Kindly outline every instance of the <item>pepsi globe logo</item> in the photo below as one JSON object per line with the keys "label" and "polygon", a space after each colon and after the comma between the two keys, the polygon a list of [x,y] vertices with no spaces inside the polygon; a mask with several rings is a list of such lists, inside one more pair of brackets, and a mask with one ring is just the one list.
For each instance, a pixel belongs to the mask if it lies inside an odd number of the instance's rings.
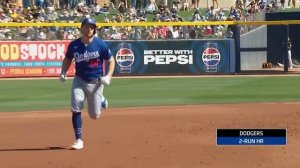
{"label": "pepsi globe logo", "polygon": [[210,47],[211,48],[206,48],[203,53],[202,55],[202,59],[205,65],[208,66],[214,66],[218,65],[221,59],[221,55],[218,49]]}
{"label": "pepsi globe logo", "polygon": [[134,62],[134,54],[130,49],[126,48],[122,48],[117,52],[116,56],[116,60],[117,64],[121,67],[130,67]]}

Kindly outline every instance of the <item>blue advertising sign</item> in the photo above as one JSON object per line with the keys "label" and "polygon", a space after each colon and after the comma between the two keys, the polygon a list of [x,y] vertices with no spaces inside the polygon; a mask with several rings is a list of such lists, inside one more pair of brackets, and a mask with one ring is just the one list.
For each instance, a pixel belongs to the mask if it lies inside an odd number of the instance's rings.
{"label": "blue advertising sign", "polygon": [[115,74],[124,75],[128,74],[131,75],[143,75],[172,74],[188,74],[211,73],[234,73],[235,69],[235,60],[234,39],[228,39],[226,40],[189,40],[155,41],[107,41],[110,48],[116,60],[116,69]]}

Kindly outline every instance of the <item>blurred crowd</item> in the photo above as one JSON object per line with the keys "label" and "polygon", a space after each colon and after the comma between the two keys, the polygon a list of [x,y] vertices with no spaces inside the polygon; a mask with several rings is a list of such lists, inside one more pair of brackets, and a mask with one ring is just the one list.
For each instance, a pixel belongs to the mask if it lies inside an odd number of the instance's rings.
{"label": "blurred crowd", "polygon": [[[153,0],[111,0],[100,5],[97,1],[91,0],[38,0],[34,1],[30,0],[26,1],[26,6],[19,6],[11,0],[0,0],[1,4],[0,11],[0,22],[17,22],[21,23],[32,22],[36,23],[47,22],[80,22],[84,18],[94,17],[101,18],[98,22],[111,23],[134,22],[144,22],[148,21],[159,22],[183,22],[187,21],[196,22],[239,20],[240,21],[253,20],[257,12],[265,11],[270,12],[276,9],[274,0],[268,4],[261,0],[255,0],[249,1],[243,0],[236,0],[235,6],[231,6],[229,9],[219,8],[217,3],[205,10],[198,7],[199,1],[195,0],[176,0],[170,1],[164,0],[160,2]],[[194,26],[159,26],[137,27],[116,27],[114,26],[97,28],[97,36],[107,40],[140,40],[144,39],[148,40],[165,39],[191,39],[212,37],[213,38],[230,38],[232,35],[231,26],[224,25],[212,26]],[[0,27],[0,40],[71,40],[80,37],[80,31],[79,27]],[[192,13],[188,18],[182,17],[180,13]],[[112,11],[117,12],[112,15]]]}

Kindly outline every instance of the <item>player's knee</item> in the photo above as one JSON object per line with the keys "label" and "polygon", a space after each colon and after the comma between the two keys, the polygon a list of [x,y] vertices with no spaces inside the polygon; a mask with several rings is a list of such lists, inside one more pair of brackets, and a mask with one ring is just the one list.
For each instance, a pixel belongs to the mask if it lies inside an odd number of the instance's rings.
{"label": "player's knee", "polygon": [[100,119],[100,113],[96,113],[98,114],[92,113],[94,114],[89,113],[90,118],[97,120],[99,117]]}

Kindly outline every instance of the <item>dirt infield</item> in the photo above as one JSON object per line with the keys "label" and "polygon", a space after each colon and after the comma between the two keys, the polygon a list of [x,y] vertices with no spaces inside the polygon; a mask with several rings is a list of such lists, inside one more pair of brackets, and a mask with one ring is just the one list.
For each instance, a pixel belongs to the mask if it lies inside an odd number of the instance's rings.
{"label": "dirt infield", "polygon": [[[0,113],[0,163],[3,168],[27,167],[36,168],[163,168],[171,168],[228,167],[232,168],[249,167],[286,167],[293,168],[300,167],[300,103],[261,103],[259,104],[233,104],[199,105],[167,107],[127,108],[112,108],[105,111],[99,120],[90,120],[84,111],[83,128],[83,136],[85,144],[85,149],[80,151],[73,151],[68,149],[73,141],[73,132],[71,124],[71,113],[66,111],[39,112]],[[216,128],[288,128],[288,146],[216,146]]]}

